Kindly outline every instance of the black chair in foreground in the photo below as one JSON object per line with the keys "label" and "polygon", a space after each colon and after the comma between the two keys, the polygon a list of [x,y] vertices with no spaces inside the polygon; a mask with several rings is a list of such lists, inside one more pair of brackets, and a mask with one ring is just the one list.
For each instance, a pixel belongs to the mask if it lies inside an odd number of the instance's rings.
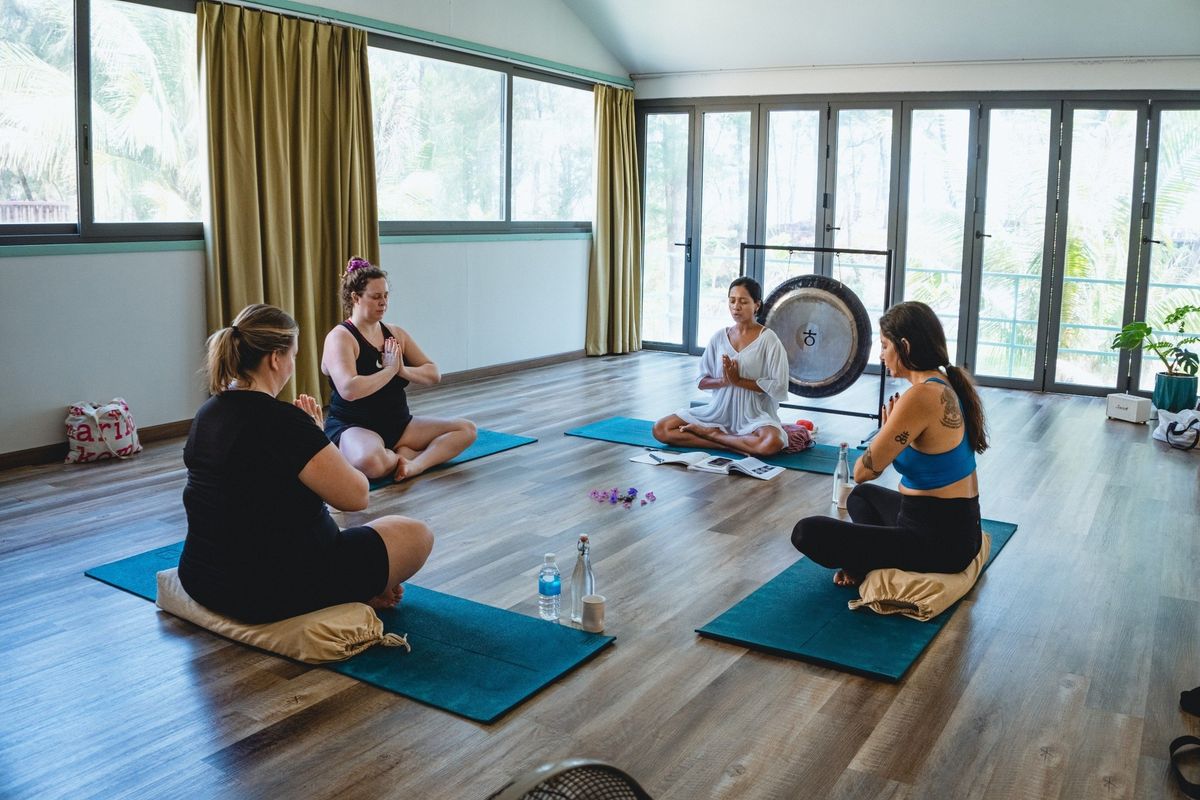
{"label": "black chair in foreground", "polygon": [[614,766],[603,762],[587,759],[569,759],[544,765],[519,776],[486,800],[653,800],[630,775]]}

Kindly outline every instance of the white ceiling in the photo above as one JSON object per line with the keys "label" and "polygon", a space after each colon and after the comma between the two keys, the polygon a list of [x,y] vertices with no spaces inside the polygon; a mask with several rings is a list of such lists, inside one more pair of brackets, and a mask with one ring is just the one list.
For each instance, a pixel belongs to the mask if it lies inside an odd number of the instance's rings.
{"label": "white ceiling", "polygon": [[1062,59],[1079,60],[1200,55],[1200,0],[877,0],[562,0],[635,77],[690,72],[871,64],[941,63]]}

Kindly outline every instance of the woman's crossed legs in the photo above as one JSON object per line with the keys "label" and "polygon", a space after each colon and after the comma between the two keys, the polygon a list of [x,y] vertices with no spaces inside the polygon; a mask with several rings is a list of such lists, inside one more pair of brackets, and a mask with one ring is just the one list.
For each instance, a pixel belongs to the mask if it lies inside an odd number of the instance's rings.
{"label": "woman's crossed legs", "polygon": [[718,427],[688,422],[677,415],[672,414],[657,421],[653,428],[653,435],[659,441],[669,445],[680,447],[707,448],[716,445],[726,449],[754,456],[768,456],[780,452],[786,444],[786,438],[780,430],[768,424],[756,429],[751,433],[742,435],[727,433]]}
{"label": "woman's crossed legs", "polygon": [[475,424],[465,419],[446,419],[427,417],[413,417],[398,440],[390,449],[379,434],[367,428],[353,427],[344,430],[339,440],[339,449],[350,464],[372,479],[390,476],[398,481],[413,477],[460,454],[475,441],[477,434]]}
{"label": "woman's crossed legs", "polygon": [[425,524],[417,520],[399,516],[387,516],[367,523],[382,539],[387,551],[388,565],[388,577],[384,590],[369,600],[368,604],[377,609],[390,608],[398,604],[403,596],[403,582],[412,577],[425,564],[433,545],[433,535]]}

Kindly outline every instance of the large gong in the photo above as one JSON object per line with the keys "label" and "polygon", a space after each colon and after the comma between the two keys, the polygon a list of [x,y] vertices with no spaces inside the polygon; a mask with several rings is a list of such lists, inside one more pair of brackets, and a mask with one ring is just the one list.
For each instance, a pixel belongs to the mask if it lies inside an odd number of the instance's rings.
{"label": "large gong", "polygon": [[759,322],[772,330],[782,342],[788,354],[791,392],[808,397],[824,397],[838,394],[856,381],[866,367],[872,344],[872,329],[866,310],[859,298],[842,282],[820,275],[804,275],[787,280],[772,291],[759,313]]}

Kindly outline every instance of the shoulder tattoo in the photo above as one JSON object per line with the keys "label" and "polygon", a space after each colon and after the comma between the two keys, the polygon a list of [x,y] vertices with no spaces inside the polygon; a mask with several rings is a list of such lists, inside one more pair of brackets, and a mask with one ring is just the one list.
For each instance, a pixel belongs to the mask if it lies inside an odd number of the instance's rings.
{"label": "shoulder tattoo", "polygon": [[894,437],[895,441],[903,445],[907,445],[910,437],[909,431],[905,430],[900,433]]}
{"label": "shoulder tattoo", "polygon": [[863,453],[862,460],[864,467],[870,471],[876,479],[882,474],[882,470],[876,468],[874,464],[870,447]]}
{"label": "shoulder tattoo", "polygon": [[957,396],[950,387],[946,386],[941,394],[942,412],[941,424],[945,427],[952,429],[962,427],[963,423],[963,418],[961,409],[960,409]]}

